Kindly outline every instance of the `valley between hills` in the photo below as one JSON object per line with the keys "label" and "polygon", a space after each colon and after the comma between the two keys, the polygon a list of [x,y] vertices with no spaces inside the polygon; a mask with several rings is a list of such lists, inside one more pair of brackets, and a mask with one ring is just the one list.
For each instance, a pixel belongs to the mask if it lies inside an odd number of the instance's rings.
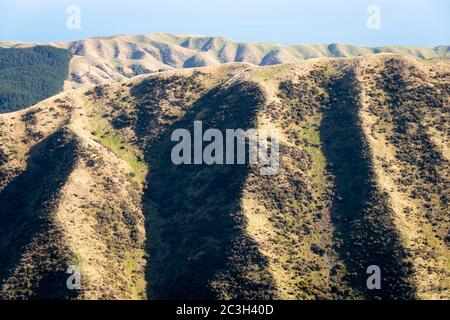
{"label": "valley between hills", "polygon": [[[449,143],[450,61],[445,58],[422,59],[396,54],[369,55],[362,57],[338,58],[320,58],[268,66],[237,62],[187,69],[178,69],[67,90],[28,108],[0,116],[0,299],[437,299],[450,299],[449,236],[450,158]],[[278,129],[280,145],[280,170],[277,176],[260,176],[258,165],[174,165],[171,161],[171,133],[178,128],[192,129],[195,120],[202,120],[204,128]],[[382,290],[368,290],[366,268],[372,265],[380,266],[382,273]],[[80,266],[82,290],[67,290],[68,265]]]}

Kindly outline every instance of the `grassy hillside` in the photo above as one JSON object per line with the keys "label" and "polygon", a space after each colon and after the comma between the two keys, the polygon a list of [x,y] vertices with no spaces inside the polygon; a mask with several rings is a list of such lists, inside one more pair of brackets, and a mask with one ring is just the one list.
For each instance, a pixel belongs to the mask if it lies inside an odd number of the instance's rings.
{"label": "grassy hillside", "polygon": [[[0,262],[1,298],[156,299],[449,299],[448,204],[449,188],[448,103],[450,96],[450,64],[445,58],[427,61],[390,55],[380,55],[348,59],[320,59],[276,66],[260,67],[240,63],[186,70],[176,70],[149,76],[142,76],[126,82],[81,89],[54,97],[28,109],[0,116],[0,208],[0,218],[4,231],[0,233],[1,255],[9,258]],[[276,127],[280,144],[280,170],[277,176],[261,176],[259,165],[174,165],[170,159],[172,147],[171,134],[177,127],[193,131],[194,120],[202,120],[204,129],[254,128],[260,132]],[[61,272],[70,264],[81,266],[82,291],[65,291]],[[371,265],[381,266],[382,289],[373,291],[366,288],[367,268]],[[33,193],[30,188],[38,182],[42,191]],[[17,237],[28,229],[30,237]],[[213,47],[218,44],[205,42],[204,46]]]}
{"label": "grassy hillside", "polygon": [[0,48],[0,113],[11,112],[30,106],[62,91],[68,74],[69,64],[72,56],[69,51],[48,46],[37,46],[32,48]]}
{"label": "grassy hillside", "polygon": [[[221,37],[193,36],[176,35],[165,33],[152,33],[144,35],[120,35],[108,37],[97,37],[70,42],[53,42],[49,45],[69,50],[74,56],[70,64],[70,68],[66,89],[78,87],[85,84],[101,84],[126,80],[134,76],[168,70],[176,68],[188,68],[219,65],[223,63],[244,62],[264,66],[296,62],[314,58],[335,57],[355,57],[383,53],[389,53],[424,59],[448,56],[449,46],[441,46],[433,48],[398,46],[377,47],[371,48],[338,43],[309,45],[283,45],[268,43],[237,42]],[[0,42],[0,47],[24,48],[36,46],[32,43]]]}

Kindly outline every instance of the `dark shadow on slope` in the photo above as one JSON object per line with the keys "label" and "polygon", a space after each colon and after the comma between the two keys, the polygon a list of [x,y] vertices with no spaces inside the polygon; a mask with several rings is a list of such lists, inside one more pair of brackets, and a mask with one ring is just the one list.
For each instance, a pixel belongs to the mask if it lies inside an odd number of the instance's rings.
{"label": "dark shadow on slope", "polygon": [[[386,61],[376,85],[385,92],[385,104],[379,104],[380,108],[373,107],[371,111],[377,116],[381,113],[389,115],[392,122],[393,130],[389,137],[389,141],[395,149],[395,154],[402,167],[401,175],[396,182],[402,188],[409,189],[410,197],[423,203],[423,207],[420,211],[435,233],[436,241],[443,241],[443,247],[449,247],[450,235],[448,231],[450,194],[450,183],[448,177],[449,165],[437,144],[433,142],[430,128],[435,128],[440,132],[446,132],[449,123],[448,98],[450,94],[450,85],[437,79],[433,79],[439,90],[432,86],[423,85],[431,81],[422,71],[398,58],[393,58]],[[426,261],[428,253],[422,252]],[[418,84],[411,87],[411,83]]]}
{"label": "dark shadow on slope", "polygon": [[[8,285],[0,291],[0,297],[4,299],[65,299],[74,297],[74,292],[67,291],[66,280],[68,276],[65,272],[67,265],[65,258],[70,254],[61,240],[62,235],[55,227],[51,215],[57,201],[57,194],[71,172],[75,161],[74,153],[77,147],[77,142],[68,134],[60,130],[31,149],[26,170],[7,186],[0,194],[0,279],[3,285],[6,279]],[[19,270],[12,272],[19,265]],[[27,251],[27,257],[23,256]]]}
{"label": "dark shadow on slope", "polygon": [[[401,299],[414,298],[415,294],[414,288],[409,281],[412,273],[411,265],[404,260],[406,256],[395,228],[392,213],[388,205],[386,196],[376,189],[373,170],[370,163],[370,155],[364,139],[358,116],[358,102],[357,85],[352,73],[348,73],[342,78],[335,81],[328,87],[331,102],[324,112],[320,133],[323,145],[323,151],[329,164],[328,169],[335,178],[335,197],[332,210],[332,218],[336,228],[336,243],[343,243],[338,249],[342,259],[346,264],[348,274],[346,280],[366,298],[383,299]],[[369,276],[366,272],[370,265],[380,266],[382,274],[381,290],[367,290],[366,281]]]}
{"label": "dark shadow on slope", "polygon": [[[178,128],[188,129],[192,136],[194,122],[200,114],[203,122],[203,132],[209,128],[217,128],[223,132],[227,129],[239,128],[246,129],[254,126],[256,109],[264,100],[262,92],[255,84],[243,82],[235,84],[228,88],[215,88],[195,103],[185,116],[172,126],[168,127],[158,140],[151,143],[146,153],[146,160],[150,168],[144,199],[146,210],[149,261],[147,273],[148,295],[150,299],[216,299],[222,297],[228,297],[240,299],[267,299],[273,297],[274,287],[273,280],[267,270],[267,262],[259,252],[252,240],[244,235],[245,222],[241,209],[241,197],[244,183],[250,168],[245,165],[174,165],[171,160],[171,152],[176,143],[170,141],[172,132]],[[245,278],[244,268],[254,266],[255,281]],[[144,126],[152,120],[142,110],[139,116],[140,126]],[[148,84],[147,92],[152,92],[153,88]]]}

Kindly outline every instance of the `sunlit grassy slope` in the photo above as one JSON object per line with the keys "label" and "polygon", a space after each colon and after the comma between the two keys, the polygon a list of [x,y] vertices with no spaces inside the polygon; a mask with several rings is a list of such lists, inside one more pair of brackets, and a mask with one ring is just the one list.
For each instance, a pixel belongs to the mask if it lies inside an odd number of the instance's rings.
{"label": "sunlit grassy slope", "polygon": [[[342,59],[319,59],[282,65],[261,67],[240,63],[185,70],[178,70],[138,77],[126,82],[79,89],[51,98],[25,110],[0,116],[0,273],[2,298],[149,299],[449,299],[448,239],[449,153],[448,138],[449,126],[450,64],[446,59],[420,60],[392,55]],[[258,165],[174,165],[170,158],[172,148],[171,133],[178,128],[193,130],[194,120],[202,120],[204,129],[253,128],[261,132],[277,128],[280,145],[280,170],[277,176],[262,176]],[[65,285],[68,264],[81,267],[82,291],[69,291]],[[381,266],[382,289],[371,291],[366,288],[367,268],[372,265]]]}

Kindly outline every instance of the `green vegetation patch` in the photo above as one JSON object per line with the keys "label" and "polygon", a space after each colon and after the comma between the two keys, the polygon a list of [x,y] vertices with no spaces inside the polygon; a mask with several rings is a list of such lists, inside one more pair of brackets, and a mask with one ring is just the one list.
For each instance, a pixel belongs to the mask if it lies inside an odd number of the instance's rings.
{"label": "green vegetation patch", "polygon": [[126,162],[132,175],[138,182],[142,181],[146,171],[146,165],[142,158],[142,156],[135,146],[134,146],[129,143],[104,120],[98,118],[92,122],[96,124],[93,126],[94,130],[90,133],[94,135],[96,140],[116,154],[120,158]]}

